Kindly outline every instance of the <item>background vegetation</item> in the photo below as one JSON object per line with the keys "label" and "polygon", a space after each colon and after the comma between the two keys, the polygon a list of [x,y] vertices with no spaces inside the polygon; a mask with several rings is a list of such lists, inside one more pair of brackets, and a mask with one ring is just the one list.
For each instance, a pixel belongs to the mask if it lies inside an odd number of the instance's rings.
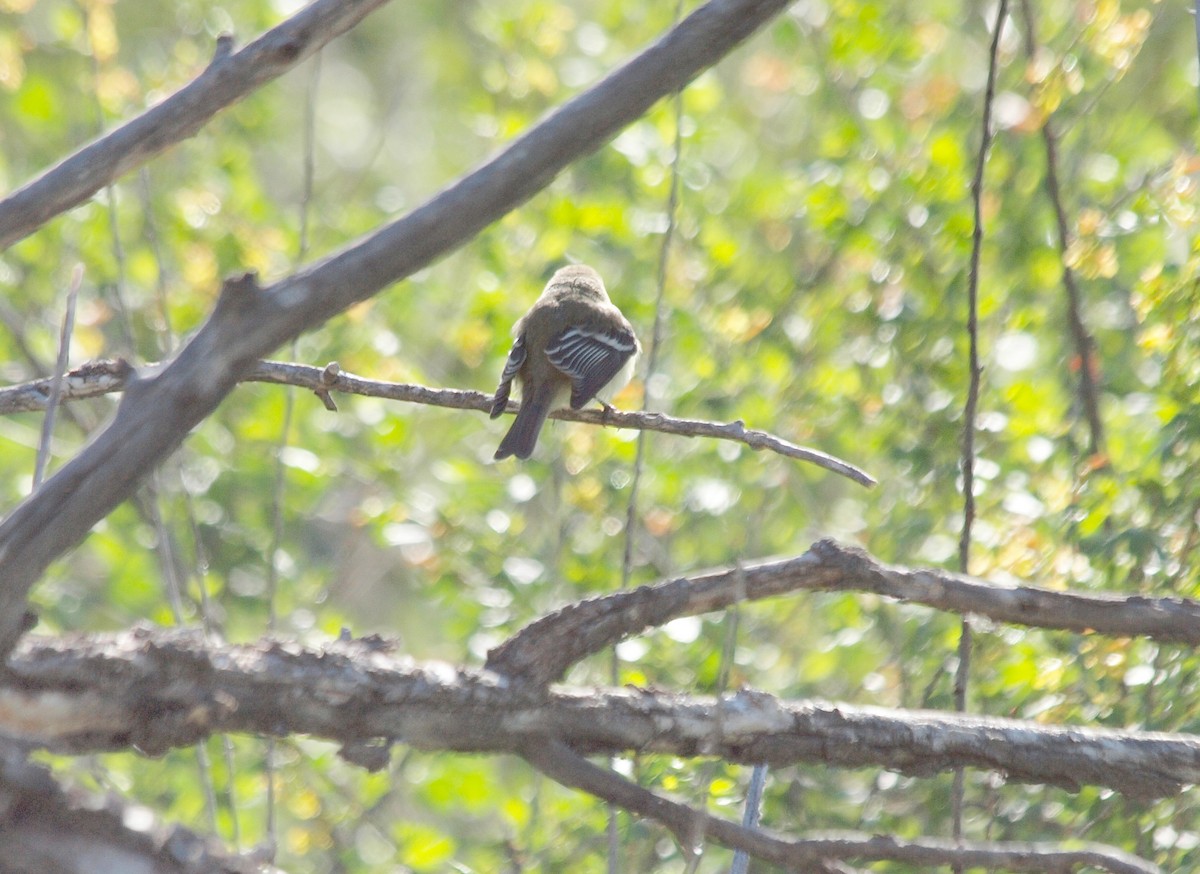
{"label": "background vegetation", "polygon": [[[634,434],[551,424],[533,462],[489,462],[506,420],[346,396],[331,414],[313,396],[270,385],[242,385],[134,501],[110,516],[33,591],[43,629],[90,630],[202,622],[234,642],[275,634],[318,644],[346,630],[399,636],[411,656],[479,665],[489,647],[558,604],[621,586],[626,538],[634,538],[628,585],[763,556],[799,554],[824,535],[858,543],[886,561],[957,568],[962,512],[960,445],[967,380],[966,290],[972,223],[969,187],[978,149],[992,5],[866,0],[805,0],[684,92],[677,231],[667,261],[657,373],[638,377],[617,404],[746,423],[853,460],[881,481],[871,492],[816,469],[720,443],[647,434],[633,529],[626,530],[636,447]],[[970,571],[990,581],[1195,598],[1200,478],[1196,113],[1197,70],[1192,18],[1180,4],[1084,1],[1014,8],[1002,34],[993,149],[985,180],[979,328],[983,369]],[[668,28],[674,4],[507,2],[394,4],[148,166],[0,255],[0,380],[14,384],[51,371],[72,271],[84,266],[71,361],[122,355],[138,363],[168,357],[211,310],[222,277],[254,268],[271,281],[405,212]],[[274,839],[289,871],[605,870],[605,806],[542,779],[518,761],[399,751],[380,775],[344,763],[321,741],[237,738],[151,760],[129,753],[47,761],[79,784],[117,789],[165,816],[243,847]],[[595,265],[648,346],[652,335],[675,132],[673,107],[666,103],[460,251],[276,355],[388,380],[491,391],[507,354],[509,329],[555,268],[570,258]],[[104,0],[0,0],[0,191],[13,189],[87,140],[188,82],[226,29],[243,39],[276,23],[293,4],[242,0],[115,4]],[[959,619],[862,595],[807,595],[701,620],[683,620],[619,647],[618,682],[706,692],[748,684],[788,697],[952,710]],[[1194,732],[1200,729],[1199,660],[1184,648],[1008,627],[976,628],[968,698],[972,711],[1052,722]],[[1002,840],[1106,840],[1180,872],[1200,865],[1196,794],[1140,805],[1107,791],[1004,785],[989,774],[967,774],[966,834]],[[763,821],[784,832],[846,827],[907,836],[950,833],[950,780],[799,765],[770,774]],[[738,816],[749,773],[733,766],[647,757],[627,764],[641,782]],[[30,491],[41,414],[0,419],[0,501],[11,507]],[[628,870],[682,871],[684,857],[658,826],[620,819],[620,851]],[[1078,281],[1083,319],[1095,342],[1101,433],[1083,415],[1080,356],[1068,328],[1064,265]],[[56,434],[56,460],[71,456],[114,407],[112,398],[70,406]],[[1055,169],[1070,236],[1063,246],[1047,181],[1046,121],[1058,132]],[[574,684],[610,683],[610,661],[596,658],[571,673]],[[713,846],[700,870],[724,870],[730,854]]]}

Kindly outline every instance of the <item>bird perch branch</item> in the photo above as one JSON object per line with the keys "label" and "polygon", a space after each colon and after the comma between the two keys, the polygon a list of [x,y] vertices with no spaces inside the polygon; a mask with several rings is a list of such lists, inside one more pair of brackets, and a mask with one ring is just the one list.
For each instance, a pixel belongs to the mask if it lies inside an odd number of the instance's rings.
{"label": "bird perch branch", "polygon": [[[432,388],[418,385],[371,380],[344,372],[335,362],[324,368],[276,361],[261,361],[242,381],[271,383],[301,387],[313,391],[332,412],[338,410],[330,392],[358,395],[442,407],[490,412],[493,396],[476,391]],[[659,413],[560,409],[551,413],[551,418],[615,427],[655,431],[689,437],[708,437],[742,443],[757,451],[763,449],[816,465],[866,486],[875,484],[874,478],[856,466],[818,450],[800,446],[763,431],[745,428],[742,422],[723,423],[678,418]],[[89,363],[66,374],[60,400],[77,400],[122,391],[137,374],[124,360],[102,360]],[[53,380],[42,379],[0,389],[0,414],[46,409]]]}

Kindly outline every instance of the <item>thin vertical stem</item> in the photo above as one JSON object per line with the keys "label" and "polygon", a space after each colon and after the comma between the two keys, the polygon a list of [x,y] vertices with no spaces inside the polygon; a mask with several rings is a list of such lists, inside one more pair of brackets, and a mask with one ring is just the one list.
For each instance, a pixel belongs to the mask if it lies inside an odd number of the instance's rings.
{"label": "thin vertical stem", "polygon": [[[742,824],[744,828],[753,830],[757,828],[760,820],[768,767],[764,763],[754,766],[746,798]],[[749,854],[739,849],[735,854],[730,870],[730,874],[747,874],[749,867]]]}
{"label": "thin vertical stem", "polygon": [[173,352],[175,340],[168,300],[166,274],[166,264],[153,211],[153,202],[150,175],[148,168],[144,167],[138,173],[139,186],[146,238],[157,265],[155,287],[156,297],[159,310],[159,323],[157,332],[160,356],[165,359]]}
{"label": "thin vertical stem", "polygon": [[[137,496],[136,504],[141,515],[155,530],[156,549],[168,601],[174,624],[184,625],[183,590],[177,549],[161,507],[161,480],[159,470],[155,472]],[[127,260],[120,229],[116,185],[105,186],[106,211],[116,272],[112,293],[125,353],[134,358],[138,354],[132,314],[127,303]],[[163,260],[150,206],[150,191],[147,171],[143,167],[140,178],[144,209],[146,233],[158,266],[157,293],[162,313],[162,326],[158,332],[160,355],[165,357],[170,351],[172,341],[163,274]],[[218,827],[216,789],[206,743],[201,740],[194,749],[209,827],[215,835]],[[97,120],[97,132],[102,133],[105,126],[104,111],[97,86],[93,91]],[[93,50],[91,57],[94,81],[98,87],[103,72],[99,58]],[[85,18],[91,14],[85,3],[82,7]]]}
{"label": "thin vertical stem", "polygon": [[[284,411],[279,440],[279,451],[276,458],[272,505],[272,534],[268,556],[267,593],[268,608],[267,629],[269,636],[277,631],[277,596],[279,569],[279,553],[282,547],[284,531],[284,508],[286,485],[286,466],[283,459],[288,442],[294,416],[295,400],[294,390],[288,387],[285,391]],[[307,255],[309,244],[310,214],[313,194],[315,170],[315,106],[321,68],[321,52],[313,57],[306,101],[303,134],[303,185],[299,213],[300,220],[298,245],[295,262],[300,265]],[[266,743],[264,767],[267,786],[266,797],[267,841],[273,857],[278,846],[275,756],[275,739],[268,736]],[[291,345],[293,360],[297,353],[297,342],[294,338]]]}
{"label": "thin vertical stem", "polygon": [[[665,291],[670,251],[676,230],[679,199],[680,172],[679,167],[682,144],[682,93],[678,92],[673,98],[674,122],[674,137],[667,205],[667,223],[660,246],[656,275],[655,315],[650,342],[648,346],[645,382],[646,390],[643,406],[649,407],[649,391],[653,377],[657,371],[665,319]],[[626,518],[624,551],[622,569],[622,588],[627,588],[631,579],[636,518],[638,506],[639,487],[645,458],[645,431],[640,431],[637,438],[634,468]],[[678,20],[679,11],[678,7],[675,14]],[[615,673],[612,681],[617,682]]]}
{"label": "thin vertical stem", "polygon": [[[972,529],[976,511],[974,493],[975,455],[975,435],[982,369],[980,363],[978,323],[978,295],[984,228],[982,201],[984,174],[992,138],[992,115],[999,59],[999,46],[1008,7],[1007,0],[999,0],[990,48],[988,72],[983,105],[981,138],[971,189],[973,213],[973,229],[967,292],[968,374],[968,393],[964,409],[961,460],[964,499],[963,520],[959,545],[959,570],[964,573],[969,573]],[[972,628],[969,616],[963,615],[954,686],[955,708],[960,711],[966,711],[972,641]],[[952,792],[953,837],[960,840],[963,835],[963,812],[965,796],[965,776],[962,767],[955,770]]]}
{"label": "thin vertical stem", "polygon": [[[1099,365],[1094,340],[1084,321],[1082,313],[1082,296],[1074,270],[1067,264],[1067,254],[1073,240],[1059,177],[1058,138],[1052,119],[1048,117],[1043,120],[1041,131],[1046,157],[1046,172],[1045,189],[1053,209],[1062,265],[1061,277],[1066,297],[1066,318],[1078,365],[1079,376],[1078,395],[1088,427],[1089,442],[1088,447],[1089,454],[1102,456],[1105,451],[1105,437],[1099,402]],[[1021,0],[1025,34],[1026,50],[1031,61],[1035,56],[1038,47],[1035,17],[1029,0]]]}
{"label": "thin vertical stem", "polygon": [[1197,48],[1198,60],[1200,60],[1200,0],[1194,0],[1193,7],[1193,13],[1194,25],[1197,41]]}
{"label": "thin vertical stem", "polygon": [[[672,104],[674,115],[674,136],[667,204],[667,223],[660,246],[656,277],[655,317],[648,350],[644,383],[646,387],[643,406],[648,406],[650,385],[657,370],[665,318],[665,291],[668,260],[676,229],[679,198],[680,157],[682,146],[682,91],[675,93]],[[627,588],[631,581],[640,492],[640,486],[646,455],[645,431],[639,431],[636,443],[635,457],[625,522],[621,588]],[[620,874],[618,808],[610,803],[608,807],[608,874]],[[611,680],[614,686],[618,684],[620,671],[619,658],[614,647],[611,657]],[[682,0],[677,1],[673,20],[679,21],[682,11]]]}
{"label": "thin vertical stem", "polygon": [[73,270],[67,297],[66,308],[60,334],[54,376],[43,422],[35,464],[32,486],[35,491],[44,479],[49,460],[55,420],[61,396],[62,383],[66,371],[69,358],[71,337],[73,333],[77,298],[83,275],[83,267],[78,263]]}
{"label": "thin vertical stem", "polygon": [[[744,572],[739,561],[736,567],[737,594],[733,604],[726,612],[723,643],[714,692],[715,699],[720,703],[727,690],[734,660],[740,621],[739,603],[745,598],[745,587]],[[696,832],[691,837],[690,846],[683,848],[690,858],[684,874],[695,874],[702,859],[706,836],[707,820],[704,815],[707,808],[713,780],[721,764],[719,760],[715,760],[702,770],[695,810],[697,815]],[[715,715],[712,740],[714,749],[721,745],[724,733],[723,708],[718,706]],[[748,551],[754,551],[748,543]]]}

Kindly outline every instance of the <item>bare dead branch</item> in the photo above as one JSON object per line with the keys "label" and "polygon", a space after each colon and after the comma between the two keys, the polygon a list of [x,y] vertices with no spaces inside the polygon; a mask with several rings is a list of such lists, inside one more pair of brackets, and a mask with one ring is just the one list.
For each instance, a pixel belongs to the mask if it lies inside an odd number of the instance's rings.
{"label": "bare dead branch", "polygon": [[270,82],[349,29],[388,0],[318,0],[237,52],[232,52],[232,38],[219,39],[216,53],[207,68],[185,87],[131,121],[96,140],[0,201],[0,252],[34,231],[48,220],[81,203],[125,173],[141,165],[160,152],[198,132],[213,116]]}
{"label": "bare dead branch", "polygon": [[131,382],[112,423],[0,524],[0,653],[8,652],[18,638],[26,593],[50,562],[81,540],[92,526],[132,493],[139,479],[165,459],[269,351],[449,252],[541,190],[566,166],[599,148],[663,96],[681,88],[786,7],[788,0],[710,0],[650,47],[590,89],[555,110],[499,154],[409,214],[334,255],[263,290],[252,275],[226,281],[212,316],[163,371]]}
{"label": "bare dead branch", "polygon": [[800,557],[760,563],[683,578],[577,602],[536,621],[490,652],[486,667],[511,677],[542,684],[559,680],[571,665],[624,639],[677,618],[723,609],[741,601],[768,598],[799,590],[868,592],[956,613],[982,615],[996,621],[1043,628],[1121,636],[1143,636],[1162,641],[1194,645],[1200,643],[1200,603],[1188,599],[1072,593],[1025,586],[1008,587],[938,569],[914,569],[885,565],[861,550],[824,539]]}
{"label": "bare dead branch", "polygon": [[134,812],[114,797],[101,798],[63,789],[45,767],[28,762],[24,753],[10,742],[0,742],[0,857],[5,874],[41,874],[48,871],[143,872],[150,874],[266,874],[279,871],[257,858],[232,854],[217,846],[213,840],[179,826],[169,826],[148,820],[144,809]]}
{"label": "bare dead branch", "polygon": [[743,689],[716,699],[643,689],[548,689],[514,681],[493,672],[405,659],[379,638],[330,642],[319,650],[278,642],[236,646],[208,645],[199,632],[136,630],[122,634],[26,640],[12,657],[0,689],[0,734],[62,752],[136,748],[152,754],[193,743],[214,733],[310,734],[348,744],[356,754],[377,738],[431,750],[496,753],[519,752],[540,737],[557,737],[580,754],[665,754],[685,757],[714,756],[736,763],[780,766],[805,761],[840,767],[876,766],[924,777],[962,766],[999,771],[1012,780],[1076,789],[1085,784],[1107,786],[1132,797],[1147,798],[1176,794],[1184,784],[1200,782],[1200,738],[1190,735],[1097,729],[931,711],[908,711],[812,701],[783,701],[766,693]]}
{"label": "bare dead branch", "polygon": [[545,738],[530,744],[520,753],[527,761],[557,782],[583,791],[668,827],[686,853],[699,846],[701,838],[711,839],[728,848],[741,850],[759,859],[794,871],[841,872],[847,870],[839,862],[902,862],[928,870],[939,866],[956,865],[1042,874],[1068,874],[1086,865],[1116,874],[1152,874],[1161,870],[1154,864],[1113,847],[1090,843],[1068,849],[1055,843],[956,841],[932,838],[905,839],[857,833],[839,833],[801,839],[784,838],[765,830],[752,830],[692,808],[630,782],[614,772],[591,763],[557,739]]}
{"label": "bare dead branch", "polygon": [[[438,389],[418,385],[371,380],[345,372],[333,361],[324,368],[277,361],[260,361],[253,371],[242,379],[248,382],[263,382],[307,388],[315,393],[329,411],[337,410],[330,391],[441,407],[491,412],[492,395],[470,390]],[[691,437],[708,437],[742,443],[757,451],[764,449],[807,462],[847,477],[863,485],[873,485],[875,480],[856,466],[821,451],[797,445],[763,431],[748,429],[740,422],[724,423],[678,418],[658,413],[562,409],[551,412],[551,418],[606,426],[655,431]],[[81,399],[122,391],[136,373],[127,363],[120,359],[95,361],[70,372],[63,387],[63,399]],[[45,409],[53,381],[48,378],[0,389],[0,414]]]}

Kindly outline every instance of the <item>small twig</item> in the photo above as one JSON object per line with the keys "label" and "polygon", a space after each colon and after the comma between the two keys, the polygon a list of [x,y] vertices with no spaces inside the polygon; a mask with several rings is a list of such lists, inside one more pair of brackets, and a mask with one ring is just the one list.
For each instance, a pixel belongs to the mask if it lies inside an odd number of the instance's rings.
{"label": "small twig", "polygon": [[[551,418],[603,426],[648,430],[691,437],[708,437],[742,443],[757,451],[765,449],[815,465],[866,486],[874,485],[876,480],[858,467],[821,451],[798,445],[763,431],[747,429],[741,421],[726,423],[676,418],[661,413],[563,409],[551,412]],[[492,395],[468,390],[431,388],[418,385],[370,380],[341,371],[336,361],[323,368],[275,361],[262,361],[244,380],[302,387],[313,391],[330,410],[338,409],[329,395],[331,391],[448,408],[491,412]],[[68,374],[63,393],[64,400],[91,397],[124,390],[135,373],[125,361],[93,361]],[[38,380],[0,390],[0,414],[43,409],[51,380]],[[518,408],[516,403],[508,405],[511,412]]]}
{"label": "small twig", "polygon": [[49,389],[36,459],[32,485],[35,490],[42,483],[49,461],[56,413],[63,391],[63,382],[69,357],[71,339],[74,328],[76,302],[83,275],[83,264],[77,264],[73,270],[66,303],[66,309],[60,333],[59,343],[54,375],[49,381]]}
{"label": "small twig", "polygon": [[225,60],[232,54],[236,44],[234,35],[223,32],[217,36],[215,44],[213,56],[209,64],[210,67],[216,66]]}
{"label": "small twig", "polygon": [[340,373],[340,365],[336,362],[331,362],[322,370],[320,387],[313,389],[314,393],[322,402],[326,410],[330,412],[339,412],[338,408],[329,390],[334,387],[337,378]]}
{"label": "small twig", "polygon": [[1003,869],[1041,874],[1067,874],[1087,865],[1116,874],[1150,874],[1161,871],[1156,865],[1111,846],[1091,844],[1069,849],[1053,843],[948,841],[934,838],[905,840],[889,836],[843,833],[806,839],[786,839],[761,830],[752,830],[656,794],[584,759],[559,740],[547,738],[522,748],[521,755],[540,771],[560,783],[588,793],[657,822],[669,829],[686,853],[694,847],[697,829],[701,826],[706,837],[761,860],[795,871],[844,872],[843,861],[877,862],[892,861],[921,866],[925,870],[948,865]]}

